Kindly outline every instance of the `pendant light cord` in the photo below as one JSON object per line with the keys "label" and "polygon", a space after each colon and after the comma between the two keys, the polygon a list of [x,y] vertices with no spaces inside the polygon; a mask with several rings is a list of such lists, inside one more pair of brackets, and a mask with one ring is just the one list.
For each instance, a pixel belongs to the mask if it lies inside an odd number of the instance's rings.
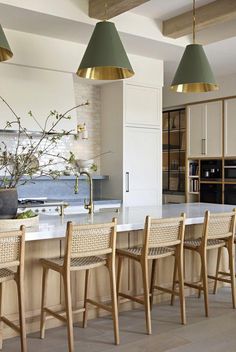
{"label": "pendant light cord", "polygon": [[107,10],[108,6],[106,1],[104,5],[105,9],[105,16],[104,21],[107,21],[108,17],[108,11]]}
{"label": "pendant light cord", "polygon": [[193,44],[195,44],[195,35],[196,21],[196,13],[195,4],[195,0],[193,0]]}

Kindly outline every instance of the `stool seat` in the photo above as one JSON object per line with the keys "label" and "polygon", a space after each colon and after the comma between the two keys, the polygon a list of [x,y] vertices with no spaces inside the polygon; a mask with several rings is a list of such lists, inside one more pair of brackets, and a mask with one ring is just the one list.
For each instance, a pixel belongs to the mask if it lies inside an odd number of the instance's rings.
{"label": "stool seat", "polygon": [[16,273],[10,269],[6,268],[2,268],[1,270],[0,268],[0,283],[2,283],[2,282],[15,279],[15,275]]}
{"label": "stool seat", "polygon": [[[173,248],[169,247],[150,247],[152,248],[148,248],[148,259],[157,259],[163,257],[168,256],[175,253],[175,251]],[[142,247],[131,247],[133,248],[117,249],[117,254],[120,255],[118,254],[125,256],[131,256],[140,257],[142,253]]]}
{"label": "stool seat", "polygon": [[[202,238],[198,238],[196,239],[185,240],[184,243],[184,247],[187,248],[193,249],[196,248],[196,249],[201,246],[202,242]],[[207,247],[214,248],[224,247],[225,246],[225,242],[224,240],[214,239],[208,239],[207,242]]]}
{"label": "stool seat", "polygon": [[[88,256],[90,257],[72,258],[71,257],[70,266],[70,270],[73,270],[73,268],[77,270],[91,269],[97,267],[102,266],[106,264],[106,259],[103,258],[98,256]],[[64,257],[57,257],[55,258],[45,259],[41,259],[41,260],[42,265],[53,268],[58,267],[58,269],[62,269],[64,262]]]}

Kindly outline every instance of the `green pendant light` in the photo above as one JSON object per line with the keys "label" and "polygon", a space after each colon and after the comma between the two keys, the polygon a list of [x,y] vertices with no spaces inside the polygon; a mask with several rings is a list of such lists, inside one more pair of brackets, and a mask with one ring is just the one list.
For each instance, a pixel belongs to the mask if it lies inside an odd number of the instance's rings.
{"label": "green pendant light", "polygon": [[176,92],[193,93],[206,92],[218,90],[219,88],[214,77],[213,73],[202,45],[195,43],[195,26],[196,22],[195,11],[195,0],[193,0],[193,44],[187,45],[171,85],[171,89]]}
{"label": "green pendant light", "polygon": [[[103,20],[105,21],[98,22],[95,27],[88,45],[77,72],[78,77],[96,80],[113,80],[129,78],[133,76],[134,72],[128,58],[114,23]],[[105,18],[107,18],[107,4],[105,4]]]}
{"label": "green pendant light", "polygon": [[13,56],[13,54],[11,50],[6,37],[1,25],[0,26],[0,61],[5,61],[9,59]]}

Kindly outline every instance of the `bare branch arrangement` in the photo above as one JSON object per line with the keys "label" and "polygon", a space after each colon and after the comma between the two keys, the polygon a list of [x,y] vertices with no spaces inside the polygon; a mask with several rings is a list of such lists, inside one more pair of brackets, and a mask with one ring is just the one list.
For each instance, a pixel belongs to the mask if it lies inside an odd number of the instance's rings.
{"label": "bare branch arrangement", "polygon": [[[54,132],[56,127],[62,120],[67,120],[71,119],[70,112],[78,108],[89,105],[88,101],[80,104],[72,108],[61,114],[54,110],[49,113],[45,120],[44,126],[41,125],[30,110],[28,114],[30,118],[34,119],[39,128],[40,133],[36,140],[31,134],[23,125],[21,119],[8,103],[0,96],[0,98],[12,113],[14,118],[6,123],[5,129],[13,127],[17,131],[16,146],[12,149],[3,141],[0,142],[0,172],[4,175],[0,177],[0,188],[14,188],[19,184],[24,184],[28,182],[32,182],[36,177],[47,176],[55,179],[66,174],[73,174],[78,180],[79,173],[74,153],[69,150],[68,157],[60,155],[57,149],[58,143],[63,137],[71,135],[72,131],[63,131],[59,133]],[[59,164],[65,168],[60,171],[53,168]]]}

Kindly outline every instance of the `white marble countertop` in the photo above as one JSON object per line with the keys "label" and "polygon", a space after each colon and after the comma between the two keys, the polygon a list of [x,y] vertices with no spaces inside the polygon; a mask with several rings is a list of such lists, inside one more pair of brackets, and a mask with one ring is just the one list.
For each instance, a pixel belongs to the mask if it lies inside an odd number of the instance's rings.
{"label": "white marble countertop", "polygon": [[150,207],[145,206],[133,207],[127,207],[121,208],[120,212],[118,213],[110,211],[102,212],[98,212],[92,215],[85,214],[71,215],[66,215],[63,220],[60,216],[46,215],[40,215],[38,227],[30,228],[26,229],[26,241],[28,241],[63,238],[65,234],[66,225],[67,221],[71,221],[75,223],[86,224],[108,222],[114,217],[117,217],[118,222],[117,231],[120,232],[136,230],[140,230],[144,228],[145,215],[149,215],[154,218],[165,218],[179,216],[181,212],[186,212],[186,223],[187,225],[203,223],[204,213],[207,209],[212,212],[225,212],[230,211],[235,207],[231,205],[226,205],[202,203],[184,203],[180,204],[168,204],[160,206]]}

